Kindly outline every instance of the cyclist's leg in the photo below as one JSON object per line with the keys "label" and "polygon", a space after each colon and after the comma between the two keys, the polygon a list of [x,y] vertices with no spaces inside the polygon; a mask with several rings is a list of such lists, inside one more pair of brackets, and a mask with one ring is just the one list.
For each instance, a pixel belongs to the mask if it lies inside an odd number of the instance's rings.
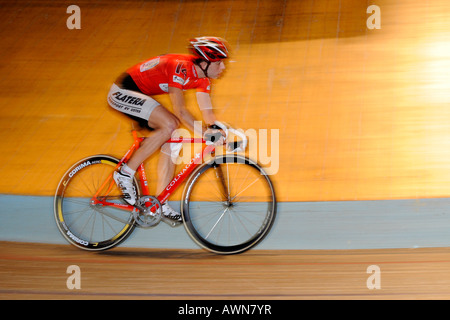
{"label": "cyclist's leg", "polygon": [[[124,199],[133,206],[136,200],[135,197],[134,187],[131,179],[138,167],[142,163],[156,151],[166,141],[170,138],[173,131],[178,127],[179,123],[178,119],[170,112],[152,98],[134,90],[139,90],[133,87],[129,76],[125,75],[125,80],[121,79],[117,82],[120,86],[113,84],[108,95],[108,102],[111,107],[130,117],[142,126],[142,122],[147,122],[147,126],[153,131],[149,137],[143,140],[139,149],[132,155],[127,164],[122,167],[120,172],[114,174],[114,179],[121,188],[124,195]],[[124,83],[128,80],[128,83]]]}
{"label": "cyclist's leg", "polygon": [[157,105],[152,111],[148,120],[148,126],[154,129],[151,135],[142,142],[140,147],[132,156],[128,162],[128,166],[133,170],[137,170],[138,166],[143,162],[162,146],[166,141],[170,139],[173,132],[179,125],[179,120],[174,115],[161,105]]}
{"label": "cyclist's leg", "polygon": [[[177,128],[179,124],[179,120],[175,116],[162,106],[158,105],[152,112],[148,121],[148,124],[153,130],[152,134],[143,141],[140,147],[132,156],[128,162],[128,167],[134,170],[158,149],[163,145],[162,147],[158,164],[158,176],[157,195],[161,192],[166,185],[170,182],[173,177],[175,166],[171,158],[170,151],[170,145],[165,142],[171,138],[172,134]],[[164,216],[172,221],[181,222],[182,218],[181,214],[170,207],[167,202],[162,205],[162,212]]]}
{"label": "cyclist's leg", "polygon": [[161,148],[160,157],[158,163],[158,175],[157,190],[157,194],[160,194],[164,189],[172,180],[175,169],[175,164],[173,160],[172,161],[172,156],[169,143],[165,143]]}
{"label": "cyclist's leg", "polygon": [[[175,168],[175,163],[173,158],[174,154],[172,152],[170,143],[165,143],[161,148],[160,158],[158,162],[158,173],[157,194],[159,195],[164,189],[172,180]],[[182,218],[181,213],[177,212],[173,208],[169,206],[168,202],[165,202],[162,206],[162,211],[163,215],[173,221],[178,222],[182,222]],[[179,150],[174,153],[177,155]]]}
{"label": "cyclist's leg", "polygon": [[179,121],[174,115],[152,98],[135,90],[139,90],[129,75],[125,74],[115,81],[118,84],[113,84],[108,95],[108,102],[110,106],[135,120],[138,120],[140,124],[145,120],[149,128],[153,130],[152,134],[142,142],[141,146],[133,155],[128,162],[128,166],[131,170],[136,171],[140,164],[146,160],[150,156],[166,141],[170,138],[172,133],[179,125]]}

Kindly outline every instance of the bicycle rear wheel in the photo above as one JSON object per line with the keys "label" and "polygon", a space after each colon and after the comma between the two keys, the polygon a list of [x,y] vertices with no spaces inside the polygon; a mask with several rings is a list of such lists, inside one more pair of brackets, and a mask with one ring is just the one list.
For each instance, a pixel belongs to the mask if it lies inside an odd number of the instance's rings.
{"label": "bicycle rear wheel", "polygon": [[[58,186],[54,200],[54,212],[57,225],[61,233],[68,242],[79,248],[90,251],[97,251],[109,249],[121,243],[136,228],[132,212],[111,206],[104,206],[100,204],[94,204],[92,200],[95,194],[105,181],[110,180],[107,184],[107,189],[111,187],[107,194],[99,194],[97,198],[120,205],[126,205],[121,192],[112,180],[111,175],[120,160],[106,155],[96,155],[81,160],[76,163],[65,173]],[[135,180],[136,189],[139,197],[139,190],[136,178]]]}
{"label": "bicycle rear wheel", "polygon": [[186,230],[193,240],[202,247],[212,252],[220,254],[234,254],[244,252],[259,243],[270,231],[276,216],[276,200],[274,188],[269,177],[258,164],[247,158],[237,155],[224,155],[215,158],[210,162],[201,165],[191,176],[186,186],[183,197],[182,212]]}

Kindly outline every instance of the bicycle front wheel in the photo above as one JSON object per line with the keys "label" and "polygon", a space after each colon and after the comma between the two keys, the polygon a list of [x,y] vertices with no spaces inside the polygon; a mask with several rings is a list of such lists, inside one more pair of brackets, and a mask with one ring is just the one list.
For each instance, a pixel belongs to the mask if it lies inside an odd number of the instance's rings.
{"label": "bicycle front wheel", "polygon": [[183,197],[182,212],[185,228],[192,239],[202,247],[212,252],[220,254],[235,254],[243,252],[258,244],[270,231],[276,216],[276,199],[273,185],[269,177],[261,167],[255,162],[239,155],[224,155],[215,158],[211,161],[200,166],[191,176],[186,186]]}
{"label": "bicycle front wheel", "polygon": [[[54,212],[57,225],[61,233],[69,243],[84,250],[93,251],[106,250],[122,242],[135,228],[134,218],[131,212],[120,208],[127,206],[122,194],[112,179],[112,173],[120,160],[106,155],[96,155],[81,160],[76,163],[65,173],[58,186],[54,200]],[[91,201],[97,193],[97,198],[112,204],[117,204],[117,206],[107,206]],[[102,193],[98,193],[100,188],[105,183],[105,187]],[[138,193],[137,182],[135,178],[134,182]]]}

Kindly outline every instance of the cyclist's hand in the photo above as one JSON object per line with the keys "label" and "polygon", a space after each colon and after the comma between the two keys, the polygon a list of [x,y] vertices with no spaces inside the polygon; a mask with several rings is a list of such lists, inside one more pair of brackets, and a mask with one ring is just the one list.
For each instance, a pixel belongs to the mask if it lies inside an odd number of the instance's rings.
{"label": "cyclist's hand", "polygon": [[225,132],[221,129],[213,125],[208,128],[205,132],[203,137],[206,142],[207,145],[213,145],[217,146],[222,145],[225,143]]}

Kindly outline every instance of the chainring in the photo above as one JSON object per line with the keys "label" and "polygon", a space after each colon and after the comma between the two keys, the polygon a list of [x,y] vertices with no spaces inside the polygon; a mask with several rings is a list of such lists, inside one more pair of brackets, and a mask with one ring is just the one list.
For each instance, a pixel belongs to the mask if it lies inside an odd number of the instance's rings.
{"label": "chainring", "polygon": [[162,211],[161,204],[157,198],[153,196],[143,196],[137,201],[136,208],[138,209],[133,210],[133,216],[136,223],[143,228],[147,228],[155,226],[161,221]]}

